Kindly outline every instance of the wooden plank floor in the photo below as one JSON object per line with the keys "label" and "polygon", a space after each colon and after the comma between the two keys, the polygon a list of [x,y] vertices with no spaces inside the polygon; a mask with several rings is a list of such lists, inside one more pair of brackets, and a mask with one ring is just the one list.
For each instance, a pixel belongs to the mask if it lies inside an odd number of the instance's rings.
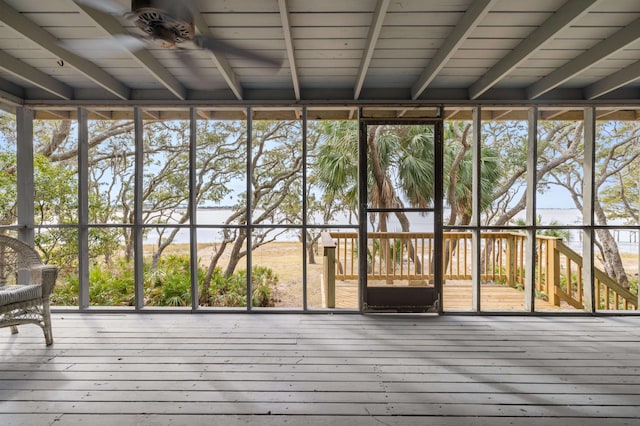
{"label": "wooden plank floor", "polygon": [[0,425],[233,425],[488,425],[640,425],[640,317],[506,317],[402,315],[310,314],[54,314],[54,347],[45,347],[39,327],[22,325],[20,335],[11,335],[8,329],[0,329]]}

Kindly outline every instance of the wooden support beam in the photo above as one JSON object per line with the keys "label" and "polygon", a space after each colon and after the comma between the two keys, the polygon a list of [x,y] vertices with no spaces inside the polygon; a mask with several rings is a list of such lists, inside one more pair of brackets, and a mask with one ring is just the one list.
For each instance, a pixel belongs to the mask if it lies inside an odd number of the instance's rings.
{"label": "wooden support beam", "polygon": [[591,100],[597,98],[637,80],[640,79],[640,60],[588,86],[584,90],[584,97]]}
{"label": "wooden support beam", "polygon": [[427,87],[449,60],[457,51],[460,46],[488,13],[497,0],[475,0],[467,10],[452,32],[439,49],[429,63],[421,75],[411,88],[411,99],[417,100]]}
{"label": "wooden support beam", "polygon": [[73,89],[66,84],[50,76],[2,51],[0,51],[0,68],[23,80],[65,100],[69,100],[73,98]]}
{"label": "wooden support beam", "polygon": [[553,72],[527,88],[527,97],[530,99],[535,99],[550,91],[608,57],[625,48],[640,39],[640,18],[617,32],[610,37],[602,41],[578,56]]}
{"label": "wooden support beam", "polygon": [[278,4],[280,13],[284,37],[287,50],[287,54],[295,97],[295,99],[299,101],[301,99],[300,88],[295,58],[295,53],[292,40],[291,28],[289,20],[289,14],[287,0],[278,0]]}
{"label": "wooden support beam", "polygon": [[566,3],[546,21],[519,44],[515,49],[510,52],[500,60],[490,69],[475,83],[469,89],[469,99],[476,99],[509,74],[514,69],[531,55],[555,37],[558,32],[568,27],[574,22],[586,14],[597,0],[571,0]]}
{"label": "wooden support beam", "polygon": [[378,0],[373,16],[372,22],[370,26],[365,49],[362,58],[356,80],[356,84],[354,90],[354,98],[355,100],[359,99],[360,95],[370,64],[375,48],[386,14],[390,1],[391,0]]}
{"label": "wooden support beam", "polygon": [[[187,99],[187,90],[158,60],[153,57],[149,51],[145,49],[140,49],[130,50],[123,47],[124,50],[130,53],[135,60],[159,82],[176,97],[181,100]],[[93,8],[83,6],[82,4],[76,3],[80,10],[109,35],[114,36],[128,34],[128,30],[123,27],[118,20],[111,15],[101,12]]]}
{"label": "wooden support beam", "polygon": [[[243,89],[235,73],[226,59],[221,54],[208,51],[209,56],[216,66],[221,74],[223,78],[238,100],[243,100]],[[195,28],[204,36],[211,37],[212,34],[206,22],[201,14],[197,12],[193,13]]]}
{"label": "wooden support beam", "polygon": [[0,0],[0,21],[7,27],[21,34],[62,60],[67,64],[73,67],[92,81],[119,98],[127,101],[130,97],[130,89],[99,67],[91,62],[79,56],[72,53],[61,47],[58,40],[49,33],[33,22],[29,20],[6,3]]}

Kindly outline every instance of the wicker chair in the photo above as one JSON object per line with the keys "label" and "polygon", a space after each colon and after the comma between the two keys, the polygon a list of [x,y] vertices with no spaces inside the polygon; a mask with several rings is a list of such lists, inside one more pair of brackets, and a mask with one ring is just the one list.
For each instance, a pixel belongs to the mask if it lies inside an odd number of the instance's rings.
{"label": "wicker chair", "polygon": [[43,329],[46,345],[51,345],[53,342],[49,301],[50,294],[53,290],[57,276],[58,267],[50,265],[45,265],[36,251],[31,247],[23,242],[11,237],[0,235],[0,327],[11,327],[12,334],[18,333],[17,325],[26,324],[37,324]]}

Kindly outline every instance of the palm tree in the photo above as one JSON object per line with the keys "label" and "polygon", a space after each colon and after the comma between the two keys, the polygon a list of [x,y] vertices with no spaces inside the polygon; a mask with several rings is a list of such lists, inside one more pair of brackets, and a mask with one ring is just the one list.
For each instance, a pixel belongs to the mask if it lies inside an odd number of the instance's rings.
{"label": "palm tree", "polygon": [[[435,184],[433,127],[429,125],[401,126],[369,126],[367,143],[368,159],[367,185],[369,189],[369,204],[375,208],[403,208],[405,200],[412,207],[426,208],[433,204]],[[358,128],[356,122],[325,122],[325,143],[321,146],[318,157],[318,177],[327,196],[343,200],[346,205],[357,211]],[[445,199],[451,210],[450,225],[466,225],[470,222],[472,203],[472,147],[468,139],[470,135],[470,123],[452,122],[446,126],[444,153],[444,174],[443,178]],[[493,191],[501,175],[499,155],[490,147],[481,147],[481,210],[491,203]],[[380,218],[379,230],[383,231],[385,218]],[[398,218],[402,226],[404,220]]]}
{"label": "palm tree", "polygon": [[[434,188],[433,149],[433,129],[429,126],[369,126],[367,145],[369,156],[367,178],[367,186],[369,190],[369,205],[375,208],[404,208],[404,198],[414,207],[426,207],[433,202]],[[319,181],[327,196],[333,198],[341,198],[345,204],[357,212],[358,131],[357,122],[329,122],[325,124],[325,143],[321,146],[318,157],[318,175]],[[403,231],[409,231],[410,226],[405,214],[400,212],[398,218]],[[382,213],[376,230],[385,232],[387,227],[387,216]],[[402,190],[399,195],[397,189]]]}
{"label": "palm tree", "polygon": [[[400,126],[386,125],[370,125],[367,134],[368,166],[367,174],[368,200],[370,207],[401,209],[408,203],[412,207],[427,208],[433,204],[435,194],[434,145],[435,141],[433,125]],[[326,139],[318,154],[318,177],[327,197],[341,198],[353,211],[357,211],[358,129],[357,122],[327,122],[325,128]],[[471,219],[472,197],[472,158],[471,145],[468,141],[470,124],[452,123],[447,128],[444,150],[444,191],[447,202],[451,208],[450,224],[467,225]],[[500,175],[499,159],[496,153],[487,147],[481,150],[481,186],[484,205],[490,202],[490,195]],[[395,213],[403,232],[410,232],[410,222],[405,214],[400,211]],[[376,231],[387,232],[388,213],[380,213]],[[408,242],[409,258],[414,259],[412,246]],[[417,263],[416,270],[422,269]]]}
{"label": "palm tree", "polygon": [[[448,122],[445,128],[444,140],[445,144],[444,151],[444,190],[446,202],[452,210],[447,225],[467,225],[471,222],[472,208],[473,163],[472,152],[472,145],[469,140],[471,127],[471,122]],[[482,145],[480,153],[480,208],[482,212],[491,205],[494,191],[501,176],[501,164],[498,153],[491,148]]]}

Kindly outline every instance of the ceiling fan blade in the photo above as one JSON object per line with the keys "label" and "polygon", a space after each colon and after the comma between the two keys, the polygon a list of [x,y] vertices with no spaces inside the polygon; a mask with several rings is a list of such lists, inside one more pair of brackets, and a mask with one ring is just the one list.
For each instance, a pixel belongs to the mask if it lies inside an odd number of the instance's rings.
{"label": "ceiling fan blade", "polygon": [[117,34],[112,36],[112,40],[116,42],[119,47],[123,47],[130,51],[136,51],[141,50],[147,47],[149,43],[147,39],[141,36],[130,34]]}
{"label": "ceiling fan blade", "polygon": [[174,49],[174,51],[182,63],[182,64],[192,72],[194,76],[200,78],[204,77],[204,75],[191,54],[188,49],[178,48]]}
{"label": "ceiling fan blade", "polygon": [[123,16],[129,12],[128,8],[124,8],[121,4],[114,0],[72,0],[76,3],[81,6],[88,7],[95,10],[106,13],[119,16]]}
{"label": "ceiling fan blade", "polygon": [[281,68],[282,64],[282,60],[277,59],[234,46],[226,42],[209,37],[197,35],[192,40],[195,45],[201,48],[209,50],[215,53],[222,53],[234,55],[270,66]]}
{"label": "ceiling fan blade", "polygon": [[60,43],[61,47],[72,52],[79,53],[82,57],[82,51],[94,51],[99,50],[106,51],[119,52],[123,50],[123,48],[130,51],[135,51],[140,50],[146,47],[147,43],[143,38],[132,35],[121,34],[123,35],[115,35],[111,38],[97,39],[74,39],[66,40]]}
{"label": "ceiling fan blade", "polygon": [[151,6],[157,9],[170,12],[174,12],[177,10],[190,12],[192,14],[198,12],[197,0],[151,0]]}

